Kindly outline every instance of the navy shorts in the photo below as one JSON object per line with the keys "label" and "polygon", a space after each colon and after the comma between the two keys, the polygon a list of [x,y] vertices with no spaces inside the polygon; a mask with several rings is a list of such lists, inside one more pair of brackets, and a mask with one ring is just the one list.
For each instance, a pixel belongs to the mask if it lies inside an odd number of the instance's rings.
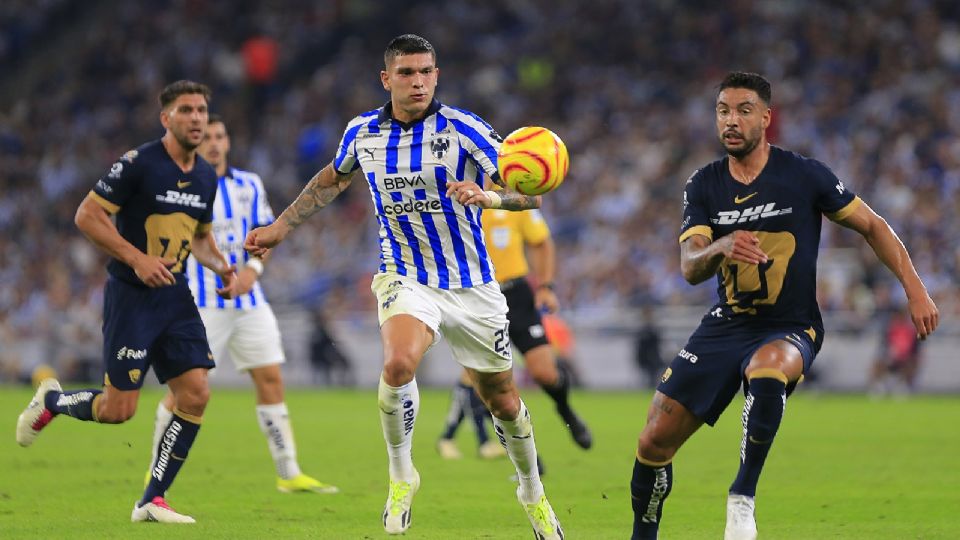
{"label": "navy shorts", "polygon": [[215,367],[208,343],[204,326],[185,280],[179,278],[176,285],[156,288],[134,285],[111,276],[105,286],[103,322],[105,383],[121,390],[136,390],[143,385],[146,373],[152,365],[158,380],[163,383],[193,368],[211,368]]}
{"label": "navy shorts", "polygon": [[507,318],[509,322],[509,332],[510,338],[519,351],[523,354],[534,348],[548,343],[540,314],[536,306],[533,291],[526,279],[522,277],[506,281],[500,285],[506,299],[508,308]]}
{"label": "navy shorts", "polygon": [[[809,370],[822,342],[822,332],[817,332],[813,338],[807,332],[809,327],[798,327],[782,329],[745,329],[741,326],[734,329],[717,324],[713,325],[701,324],[664,373],[657,390],[680,403],[696,416],[709,425],[713,426],[740,388],[747,392],[747,382],[744,377],[744,372],[754,353],[763,345],[778,340],[785,340],[797,347],[803,358],[805,372]],[[793,383],[788,389],[788,394],[795,387]]]}

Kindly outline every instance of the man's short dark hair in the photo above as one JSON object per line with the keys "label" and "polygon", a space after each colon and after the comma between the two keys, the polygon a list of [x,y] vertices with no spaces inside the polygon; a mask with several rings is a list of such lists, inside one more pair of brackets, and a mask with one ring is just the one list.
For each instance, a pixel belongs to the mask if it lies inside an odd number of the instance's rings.
{"label": "man's short dark hair", "polygon": [[755,91],[768,107],[770,106],[772,97],[772,92],[770,83],[763,76],[756,73],[735,71],[727,74],[719,86],[718,94],[727,88],[743,88]]}
{"label": "man's short dark hair", "polygon": [[223,118],[220,114],[214,113],[208,113],[208,125],[211,124],[218,123],[223,124],[225,127],[226,125]]}
{"label": "man's short dark hair", "polygon": [[159,101],[162,109],[164,109],[174,102],[179,96],[189,94],[199,94],[203,95],[208,105],[212,97],[212,93],[209,87],[203,84],[187,80],[180,80],[166,86],[161,92],[159,96]]}
{"label": "man's short dark hair", "polygon": [[398,56],[410,54],[427,53],[431,54],[435,63],[436,61],[436,53],[434,48],[430,42],[421,36],[413,34],[403,34],[392,39],[388,45],[384,53],[384,58],[385,66],[389,66],[391,60]]}

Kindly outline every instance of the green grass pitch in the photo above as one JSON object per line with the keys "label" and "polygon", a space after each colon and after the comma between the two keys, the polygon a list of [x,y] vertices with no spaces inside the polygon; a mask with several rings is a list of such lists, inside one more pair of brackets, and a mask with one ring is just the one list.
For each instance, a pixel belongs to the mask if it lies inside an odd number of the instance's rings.
{"label": "green grass pitch", "polygon": [[[15,419],[33,392],[23,387],[0,387],[0,402],[8,430],[0,443],[0,538],[199,538],[206,539],[265,538],[386,539],[379,520],[386,493],[386,458],[373,391],[298,389],[288,391],[287,400],[292,415],[301,465],[307,473],[342,487],[340,495],[284,495],[275,490],[272,463],[254,418],[252,390],[215,388],[199,438],[168,498],[175,508],[197,518],[197,525],[132,524],[128,521],[132,505],[141,493],[152,430],[152,414],[160,394],[156,388],[143,391],[138,415],[125,426],[104,426],[58,417],[28,450],[18,447],[14,439]],[[955,397],[928,397],[897,401],[871,401],[861,396],[820,396],[801,392],[788,403],[785,419],[759,486],[758,525],[763,539],[960,539],[960,429],[960,401]],[[651,394],[577,392],[573,401],[594,430],[595,447],[587,453],[576,448],[540,390],[523,390],[534,420],[538,445],[547,466],[545,488],[571,539],[628,539],[632,520],[628,487],[637,437]],[[433,449],[447,405],[447,391],[423,390],[413,454],[424,483],[415,500],[412,526],[405,536],[418,539],[529,539],[531,533],[508,478],[513,469],[507,460],[488,462],[475,458],[475,443],[469,424],[462,424],[457,440],[466,457],[459,461],[442,461]],[[726,491],[736,472],[740,432],[738,398],[714,429],[701,428],[675,459],[675,485],[667,504],[661,539],[717,539],[723,534]]]}

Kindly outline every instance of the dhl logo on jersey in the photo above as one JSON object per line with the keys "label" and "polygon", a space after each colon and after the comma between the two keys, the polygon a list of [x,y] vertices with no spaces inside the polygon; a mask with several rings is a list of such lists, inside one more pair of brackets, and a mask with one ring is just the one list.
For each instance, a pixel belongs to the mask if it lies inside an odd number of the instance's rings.
{"label": "dhl logo on jersey", "polygon": [[792,207],[783,209],[776,209],[776,202],[769,203],[748,208],[742,210],[718,211],[718,217],[711,219],[711,222],[718,225],[729,225],[739,223],[744,223],[750,221],[755,221],[761,218],[767,218],[790,214],[792,213]]}

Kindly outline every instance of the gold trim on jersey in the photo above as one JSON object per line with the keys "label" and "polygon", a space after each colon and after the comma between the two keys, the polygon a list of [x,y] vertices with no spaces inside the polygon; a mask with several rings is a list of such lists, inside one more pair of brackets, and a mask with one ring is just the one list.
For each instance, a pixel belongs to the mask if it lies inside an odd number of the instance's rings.
{"label": "gold trim on jersey", "polygon": [[120,206],[116,204],[111,202],[92,190],[91,190],[88,195],[90,198],[96,202],[111,214],[117,213],[121,208]]}
{"label": "gold trim on jersey", "polygon": [[853,200],[844,207],[835,212],[826,214],[829,219],[833,221],[840,221],[848,217],[855,212],[858,207],[862,204],[862,200],[856,195]]}
{"label": "gold trim on jersey", "polygon": [[196,229],[196,234],[205,234],[211,231],[213,223],[212,222],[208,223],[199,223]]}
{"label": "gold trim on jersey", "polygon": [[153,256],[172,258],[178,262],[169,269],[174,273],[182,272],[183,262],[189,256],[191,249],[191,241],[198,228],[198,223],[196,219],[182,212],[177,212],[170,214],[153,214],[147,217],[144,226],[147,238],[147,254]]}
{"label": "gold trim on jersey", "polygon": [[712,234],[712,230],[709,226],[703,225],[698,225],[690,228],[685,231],[680,235],[679,239],[679,243],[683,243],[687,239],[695,235],[701,235],[706,236],[712,243],[713,239]]}

